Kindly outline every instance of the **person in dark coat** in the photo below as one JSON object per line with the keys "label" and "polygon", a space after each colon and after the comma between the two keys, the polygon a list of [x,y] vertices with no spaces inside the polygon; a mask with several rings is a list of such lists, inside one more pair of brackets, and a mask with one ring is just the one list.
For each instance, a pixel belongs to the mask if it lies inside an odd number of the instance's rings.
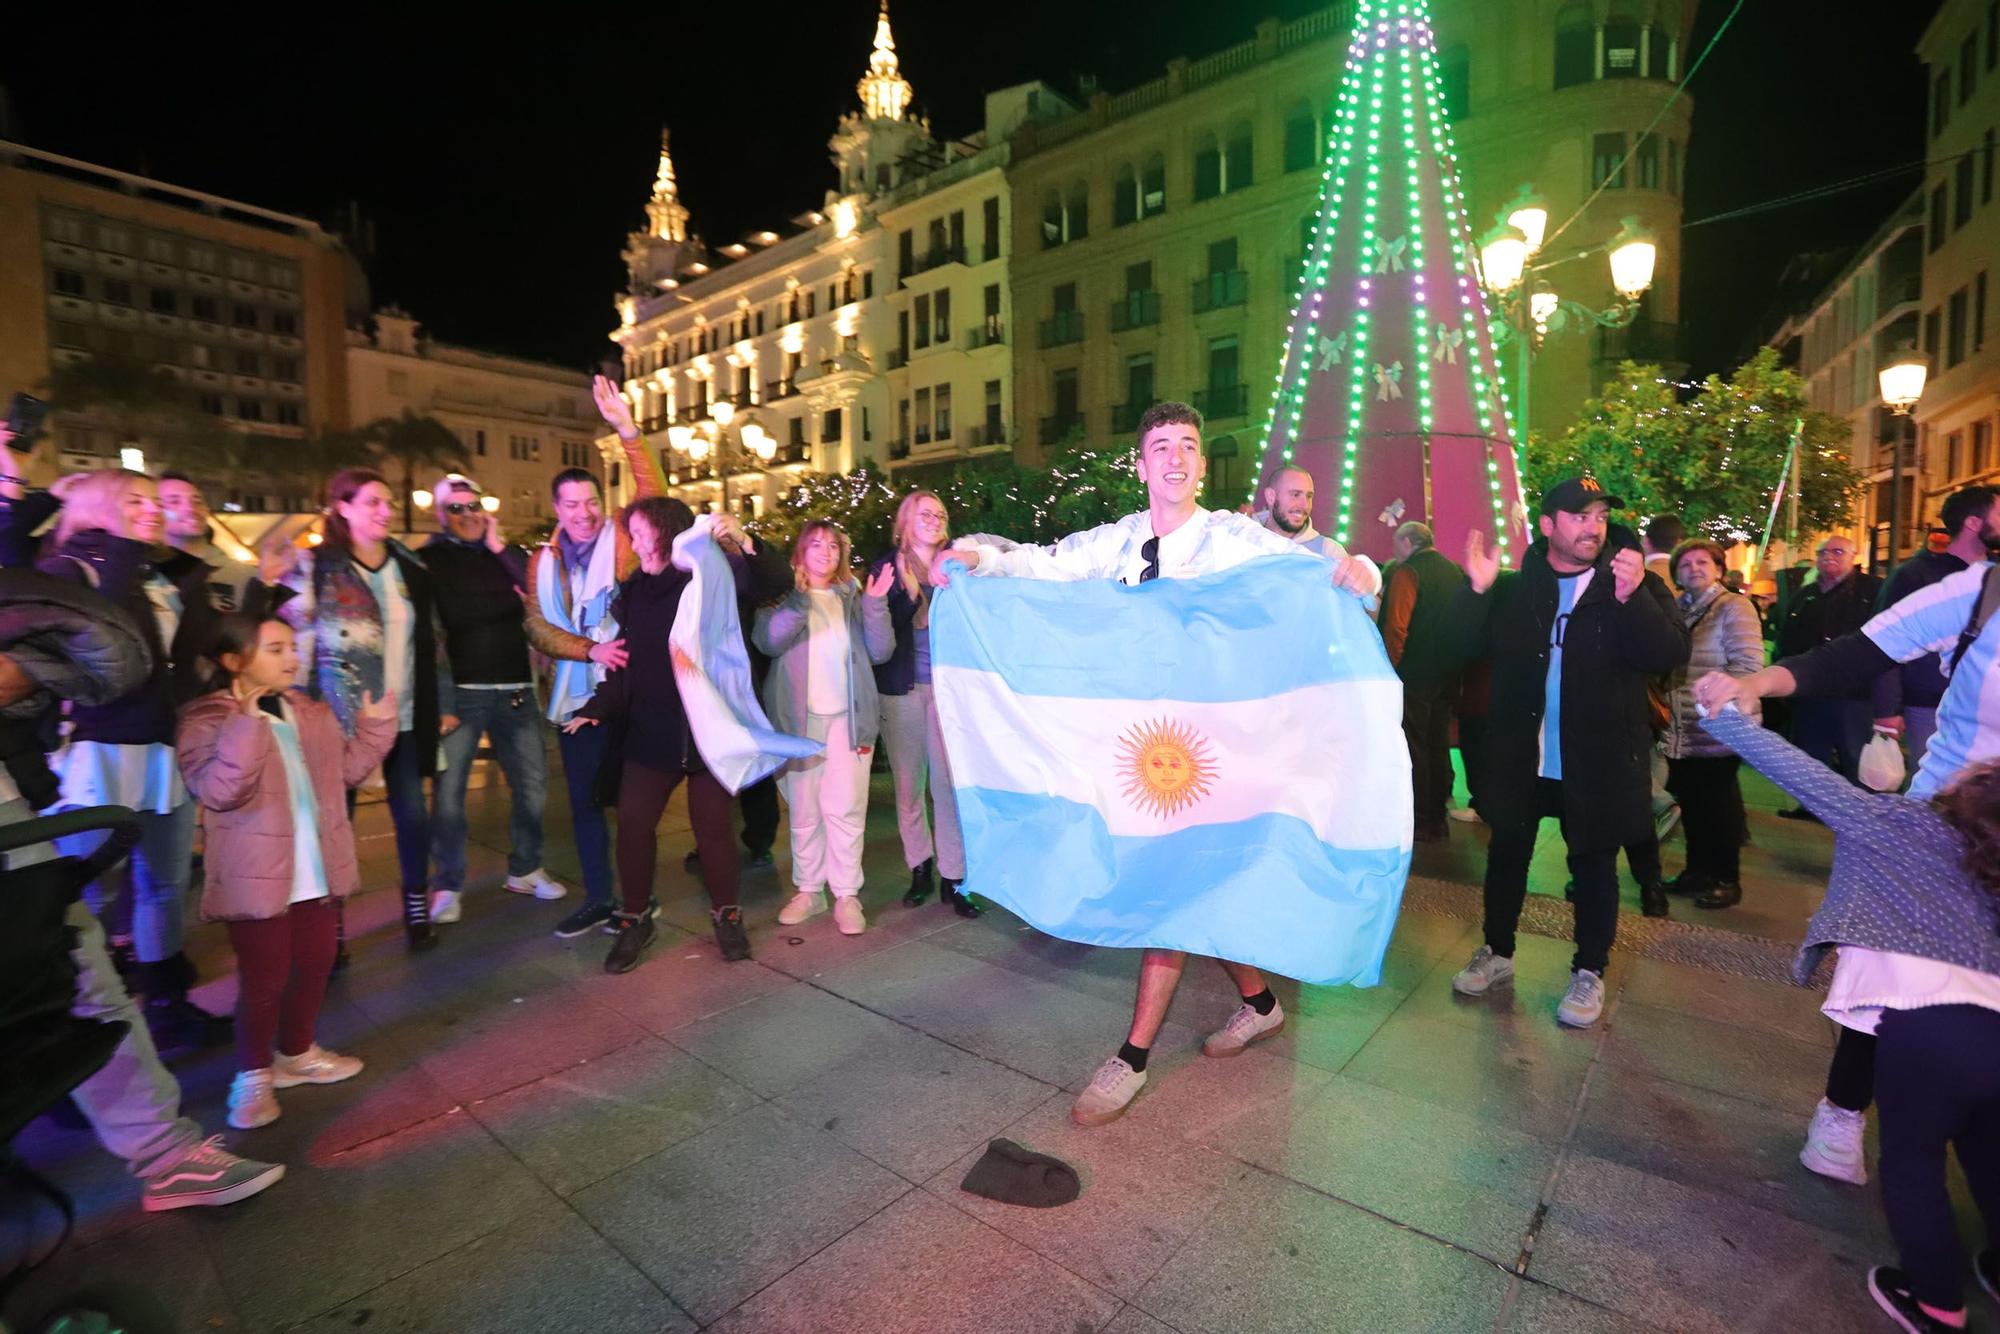
{"label": "person in dark coat", "polygon": [[1558,482],[1541,499],[1540,533],[1518,570],[1501,575],[1497,556],[1476,531],[1467,542],[1466,585],[1456,593],[1448,622],[1460,657],[1492,656],[1493,680],[1480,813],[1493,827],[1485,880],[1485,942],[1452,983],[1459,994],[1479,995],[1512,977],[1515,936],[1539,822],[1546,815],[1561,819],[1574,881],[1575,952],[1571,985],[1556,1014],[1559,1023],[1588,1028],[1602,1014],[1602,977],[1615,934],[1618,906],[1617,851],[1652,833],[1650,766],[1652,738],[1646,680],[1682,665],[1690,645],[1667,589],[1635,550],[1607,550],[1607,514],[1624,505],[1590,478]]}
{"label": "person in dark coat", "polygon": [[[1793,657],[1860,629],[1874,613],[1883,582],[1875,575],[1855,568],[1856,546],[1852,539],[1834,535],[1820,544],[1816,554],[1817,578],[1791,598],[1778,637],[1778,656]],[[1795,745],[1857,783],[1860,754],[1873,732],[1869,691],[1859,690],[1844,698],[1795,700],[1792,704],[1791,739]],[[1802,806],[1779,812],[1782,818],[1809,820],[1813,818]]]}
{"label": "person in dark coat", "polygon": [[1453,598],[1465,577],[1454,563],[1436,550],[1430,527],[1410,521],[1397,528],[1392,540],[1396,561],[1387,573],[1378,618],[1386,651],[1404,686],[1403,728],[1410,751],[1415,808],[1414,838],[1419,842],[1441,840],[1447,836],[1446,812],[1453,784],[1450,756],[1451,706],[1459,691],[1460,664],[1446,651],[1444,622]]}

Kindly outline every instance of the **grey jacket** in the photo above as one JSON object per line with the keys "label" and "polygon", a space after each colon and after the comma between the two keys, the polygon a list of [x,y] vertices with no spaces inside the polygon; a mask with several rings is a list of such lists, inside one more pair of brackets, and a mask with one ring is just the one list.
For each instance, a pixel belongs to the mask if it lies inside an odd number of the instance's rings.
{"label": "grey jacket", "polygon": [[[801,736],[807,735],[809,594],[796,588],[775,605],[758,610],[752,635],[753,646],[774,660],[763,690],[763,702],[774,728]],[[872,665],[886,662],[894,653],[896,640],[886,598],[865,597],[858,583],[851,578],[834,589],[843,604],[850,635],[848,721],[849,734],[857,750],[874,746],[879,726],[879,699]]]}
{"label": "grey jacket", "polygon": [[1671,720],[1665,738],[1665,755],[1677,759],[1727,756],[1731,751],[1701,728],[1693,693],[1693,684],[1712,671],[1743,677],[1764,667],[1764,646],[1760,621],[1747,597],[1729,592],[1718,582],[1700,599],[1691,601],[1685,593],[1676,599],[1676,608],[1691,633],[1690,660],[1672,675]]}

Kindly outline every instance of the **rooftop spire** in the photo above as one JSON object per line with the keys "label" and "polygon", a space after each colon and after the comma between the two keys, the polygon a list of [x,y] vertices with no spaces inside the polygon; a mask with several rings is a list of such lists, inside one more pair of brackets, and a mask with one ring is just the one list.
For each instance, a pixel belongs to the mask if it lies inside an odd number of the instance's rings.
{"label": "rooftop spire", "polygon": [[888,14],[887,0],[882,0],[868,70],[856,87],[866,117],[876,120],[900,120],[914,95],[911,85],[901,76]]}
{"label": "rooftop spire", "polygon": [[656,201],[677,201],[677,182],[669,148],[670,130],[663,126],[661,134],[661,142],[658,168],[653,196]]}
{"label": "rooftop spire", "polygon": [[657,174],[651,200],[647,206],[650,235],[662,240],[679,243],[687,240],[686,228],[689,216],[688,211],[679,201],[676,176],[669,148],[669,130],[663,126]]}

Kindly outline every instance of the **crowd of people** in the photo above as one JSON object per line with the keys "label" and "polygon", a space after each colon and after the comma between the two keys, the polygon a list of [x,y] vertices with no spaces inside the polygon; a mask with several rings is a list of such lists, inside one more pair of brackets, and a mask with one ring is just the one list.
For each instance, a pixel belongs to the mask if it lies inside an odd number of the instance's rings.
{"label": "crowd of people", "polygon": [[[810,521],[784,554],[723,513],[704,519],[670,497],[617,389],[600,377],[596,405],[625,445],[639,498],[612,517],[596,475],[570,467],[551,479],[556,532],[533,552],[504,541],[476,478],[452,472],[433,489],[438,531],[419,547],[396,539],[394,490],[366,468],[333,476],[317,543],[275,542],[252,570],[218,558],[198,485],[109,468],[31,492],[0,440],[0,559],[91,590],[132,617],[151,655],[143,681],[119,698],[68,709],[52,810],[112,804],[138,812],[143,833],[126,869],[99,877],[79,922],[80,1014],[140,1020],[75,1102],[143,1183],[147,1209],[231,1202],[272,1184],[284,1169],[235,1156],[184,1119],[159,1050],[235,1041],[229,1123],[247,1131],[279,1117],[279,1091],[355,1077],[363,1062],[317,1043],[321,998],[346,955],[342,900],[361,888],[352,823],[357,789],[379,772],[394,832],[404,941],[413,953],[436,948],[467,892],[467,781],[486,740],[512,803],[505,890],[543,902],[567,897],[542,860],[549,732],[563,771],[583,892],[555,935],[609,934],[606,971],[632,971],[656,939],[660,816],[683,783],[695,844],[683,865],[704,887],[721,958],[750,958],[738,885],[745,866],[770,866],[781,794],[789,814],[791,895],[777,915],[790,928],[828,909],[837,933],[864,933],[863,845],[875,748],[886,756],[911,909],[930,900],[977,917],[931,666],[932,600],[960,576],[1145,582],[1198,577],[1271,556],[1322,561],[1332,585],[1370,608],[1402,690],[1416,844],[1449,840],[1452,821],[1486,823],[1483,942],[1450,985],[1468,999],[1508,984],[1540,821],[1557,818],[1566,845],[1576,953],[1556,1022],[1585,1029],[1599,1021],[1619,918],[1621,849],[1648,917],[1669,916],[1672,894],[1712,911],[1741,903],[1745,759],[1799,801],[1785,816],[1829,824],[1841,859],[1807,949],[1840,948],[1826,1009],[1843,1033],[1801,1160],[1822,1175],[1863,1182],[1862,1116],[1880,1089],[1885,1201],[1903,1262],[1870,1276],[1877,1300],[1910,1330],[1962,1324],[1964,1259],[1943,1196],[1944,1145],[1952,1142],[1989,1220],[2000,1220],[2000,1092],[1990,1062],[1962,1058],[2000,1037],[1996,648],[2000,492],[1968,487],[1943,503],[1939,540],[1883,583],[1837,535],[1767,617],[1717,543],[1662,515],[1633,532],[1612,520],[1626,506],[1587,476],[1562,480],[1539,496],[1535,540],[1511,570],[1476,531],[1454,562],[1424,523],[1401,523],[1385,570],[1313,529],[1314,477],[1290,466],[1269,477],[1255,514],[1203,509],[1201,417],[1183,404],[1158,404],[1140,421],[1134,463],[1148,508],[1047,547],[953,534],[947,505],[925,489],[902,498],[889,551],[861,566],[837,523]],[[770,725],[818,749],[733,792],[702,753],[684,684],[700,669],[670,637],[693,577],[674,554],[698,528],[728,564],[738,630]],[[1187,955],[1147,949],[1126,1037],[1076,1098],[1074,1120],[1098,1126],[1124,1113],[1138,1093]],[[185,908],[200,831],[203,917],[225,923],[241,983],[234,1020],[194,1005]],[[1257,968],[1222,959],[1241,1004],[1202,1050],[1226,1058],[1281,1030],[1286,1014]],[[1905,796],[1859,786],[1861,752],[1875,736],[1899,738],[1916,773]],[[1743,715],[1787,696],[1789,742]],[[1681,830],[1686,868],[1666,880],[1660,846]],[[1454,732],[1469,799],[1455,804]]]}

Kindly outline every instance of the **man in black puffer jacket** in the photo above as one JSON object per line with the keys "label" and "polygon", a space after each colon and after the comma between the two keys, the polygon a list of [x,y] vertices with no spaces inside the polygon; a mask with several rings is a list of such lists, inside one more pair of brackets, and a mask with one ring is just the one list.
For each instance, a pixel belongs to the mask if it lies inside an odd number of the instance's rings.
{"label": "man in black puffer jacket", "polygon": [[1453,981],[1454,991],[1475,996],[1512,977],[1515,936],[1539,823],[1546,815],[1560,818],[1574,882],[1575,939],[1572,982],[1556,1016],[1565,1026],[1588,1027],[1602,1014],[1602,981],[1619,914],[1616,852],[1652,833],[1650,758],[1653,744],[1646,681],[1686,662],[1690,643],[1666,588],[1634,549],[1608,551],[1607,513],[1624,504],[1584,477],[1555,484],[1541,498],[1540,533],[1517,570],[1503,574],[1476,531],[1467,547],[1466,583],[1454,597],[1446,629],[1462,659],[1491,655],[1494,670],[1480,813],[1493,827],[1485,879],[1485,942]]}

